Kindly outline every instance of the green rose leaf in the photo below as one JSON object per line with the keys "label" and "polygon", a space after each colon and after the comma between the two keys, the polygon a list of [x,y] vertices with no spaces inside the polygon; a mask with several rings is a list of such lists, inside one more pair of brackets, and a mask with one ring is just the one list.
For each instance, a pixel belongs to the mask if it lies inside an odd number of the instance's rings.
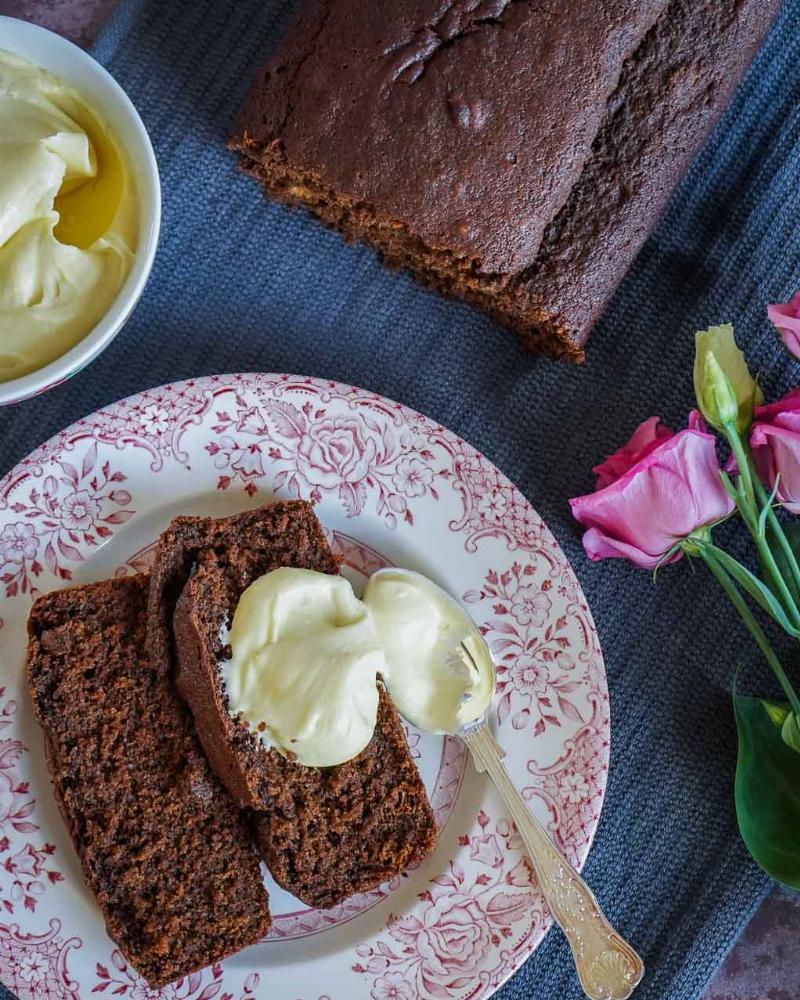
{"label": "green rose leaf", "polygon": [[[786,580],[796,602],[800,605],[800,596],[795,587],[792,573],[786,556],[776,539],[773,530],[767,527],[767,538],[782,576]],[[781,526],[784,534],[796,558],[800,559],[800,524],[794,521],[783,521]]]}
{"label": "green rose leaf", "polygon": [[[766,872],[778,881],[794,888],[800,888],[800,743],[797,748],[782,735],[788,719],[798,722],[787,706],[734,694],[734,706],[739,738],[739,746],[735,785],[736,810],[741,836],[751,855]],[[794,738],[794,729],[789,735]]]}

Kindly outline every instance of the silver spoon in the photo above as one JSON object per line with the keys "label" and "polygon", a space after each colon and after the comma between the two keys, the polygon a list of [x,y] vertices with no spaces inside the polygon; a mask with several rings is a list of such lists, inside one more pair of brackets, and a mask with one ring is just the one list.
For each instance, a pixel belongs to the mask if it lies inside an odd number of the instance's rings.
{"label": "silver spoon", "polygon": [[[641,981],[645,970],[642,959],[611,925],[604,915],[596,898],[579,874],[557,849],[511,780],[502,761],[505,753],[495,740],[487,723],[488,707],[480,718],[464,725],[450,734],[464,740],[471,754],[477,771],[486,773],[493,783],[509,812],[526,847],[540,889],[554,917],[568,940],[583,990],[590,1000],[627,1000]],[[485,640],[461,606],[452,596],[441,591],[465,620],[465,637],[453,653],[462,670],[465,663],[479,676],[491,670],[491,688],[493,696],[496,677],[494,662]],[[374,574],[388,573],[416,578],[420,575],[410,571],[391,568]]]}

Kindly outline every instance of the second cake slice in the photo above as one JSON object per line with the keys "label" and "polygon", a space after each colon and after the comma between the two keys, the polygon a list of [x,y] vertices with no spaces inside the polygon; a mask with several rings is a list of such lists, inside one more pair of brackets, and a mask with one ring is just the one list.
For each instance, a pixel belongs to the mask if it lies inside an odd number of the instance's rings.
{"label": "second cake slice", "polygon": [[[239,805],[252,811],[256,842],[276,881],[309,906],[329,907],[354,894],[367,891],[423,859],[435,846],[436,827],[422,782],[409,752],[402,724],[386,693],[382,689],[375,733],[367,748],[352,761],[330,768],[309,767],[290,762],[273,749],[266,749],[243,721],[230,715],[220,676],[224,637],[242,592],[255,578],[280,566],[296,566],[336,574],[339,568],[309,503],[292,500],[227,519],[182,518],[172,524],[160,541],[151,594],[151,615],[163,622],[178,587],[183,583],[173,619],[178,687],[193,711],[206,753],[213,767]],[[168,657],[172,647],[162,644]]]}
{"label": "second cake slice", "polygon": [[[198,742],[192,718],[169,678],[155,672],[144,653],[148,578],[137,576],[74,587],[40,596],[29,616],[28,675],[34,712],[44,731],[46,756],[56,799],[76,849],[87,884],[95,894],[108,931],[153,990],[189,975],[262,938],[271,922],[257,859],[241,814],[211,770]],[[139,985],[130,996],[156,996]],[[56,996],[44,986],[35,996]]]}

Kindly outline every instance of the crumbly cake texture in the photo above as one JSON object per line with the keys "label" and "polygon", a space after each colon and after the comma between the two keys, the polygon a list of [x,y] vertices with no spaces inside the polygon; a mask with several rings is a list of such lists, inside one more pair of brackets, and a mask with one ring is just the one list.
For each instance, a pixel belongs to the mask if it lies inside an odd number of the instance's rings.
{"label": "crumbly cake texture", "polygon": [[673,188],[727,102],[780,5],[780,0],[599,0],[591,4],[552,5],[515,0],[402,0],[389,6],[368,0],[304,0],[297,19],[256,80],[234,128],[231,145],[273,198],[306,206],[345,236],[374,244],[390,266],[407,268],[434,289],[469,300],[518,333],[525,348],[580,361],[588,333],[657,220]]}
{"label": "crumbly cake texture", "polygon": [[[425,858],[435,846],[437,830],[424,787],[409,750],[402,724],[386,692],[381,688],[376,729],[369,746],[353,760],[332,768],[312,768],[290,762],[273,749],[267,749],[241,718],[230,715],[219,666],[226,653],[223,641],[242,591],[253,579],[277,565],[294,564],[291,537],[315,537],[319,533],[316,565],[304,557],[303,566],[325,572],[338,572],[338,564],[326,546],[310,505],[294,504],[291,520],[306,527],[274,536],[279,553],[264,550],[255,558],[240,559],[241,552],[209,549],[196,555],[196,570],[186,584],[175,611],[174,628],[178,664],[177,685],[191,707],[209,761],[239,805],[252,811],[252,826],[257,845],[275,880],[309,906],[329,907],[354,894],[371,889]],[[267,508],[262,516],[268,517],[274,508]]]}
{"label": "crumbly cake texture", "polygon": [[438,832],[420,775],[411,757],[402,723],[385,690],[381,687],[376,729],[370,744],[357,758],[335,768],[315,769],[313,774],[298,774],[299,769],[271,750],[269,767],[264,766],[262,779],[272,805],[269,813],[255,812],[253,826],[255,841],[276,881],[309,905],[322,908],[333,906],[352,895],[369,891],[424,860],[435,848]]}
{"label": "crumbly cake texture", "polygon": [[152,669],[143,653],[146,624],[147,576],[137,576],[72,588],[39,597],[29,616],[28,675],[35,713],[44,731],[46,754],[56,799],[76,849],[87,882],[96,897],[110,935],[152,988],[159,988],[259,940],[270,926],[267,896],[249,833],[236,806],[211,770],[197,738],[191,715],[169,679]]}

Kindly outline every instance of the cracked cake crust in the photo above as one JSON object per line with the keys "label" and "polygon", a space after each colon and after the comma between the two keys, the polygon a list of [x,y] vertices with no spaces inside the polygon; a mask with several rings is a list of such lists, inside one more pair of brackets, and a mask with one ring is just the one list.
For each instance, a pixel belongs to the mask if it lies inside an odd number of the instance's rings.
{"label": "cracked cake crust", "polygon": [[[274,60],[263,70],[244,120],[248,138],[255,145],[279,140],[291,168],[311,172],[334,189],[410,225],[415,237],[436,249],[444,249],[484,274],[511,274],[531,264],[546,226],[563,204],[584,163],[627,55],[666,5],[668,0],[597,0],[577,16],[565,17],[559,4],[532,4],[515,0],[459,0],[447,3],[413,0],[392,5],[392,14],[370,0],[321,0],[295,26]],[[502,93],[498,92],[498,69],[504,67]]]}
{"label": "cracked cake crust", "polygon": [[579,361],[592,325],[654,225],[674,185],[721,111],[780,5],[779,0],[648,0],[601,0],[588,6],[514,0],[405,0],[387,9],[368,0],[307,0],[280,47],[257,77],[230,141],[272,197],[306,206],[349,238],[373,243],[390,266],[406,267],[432,288],[470,300],[521,335],[524,347]]}

